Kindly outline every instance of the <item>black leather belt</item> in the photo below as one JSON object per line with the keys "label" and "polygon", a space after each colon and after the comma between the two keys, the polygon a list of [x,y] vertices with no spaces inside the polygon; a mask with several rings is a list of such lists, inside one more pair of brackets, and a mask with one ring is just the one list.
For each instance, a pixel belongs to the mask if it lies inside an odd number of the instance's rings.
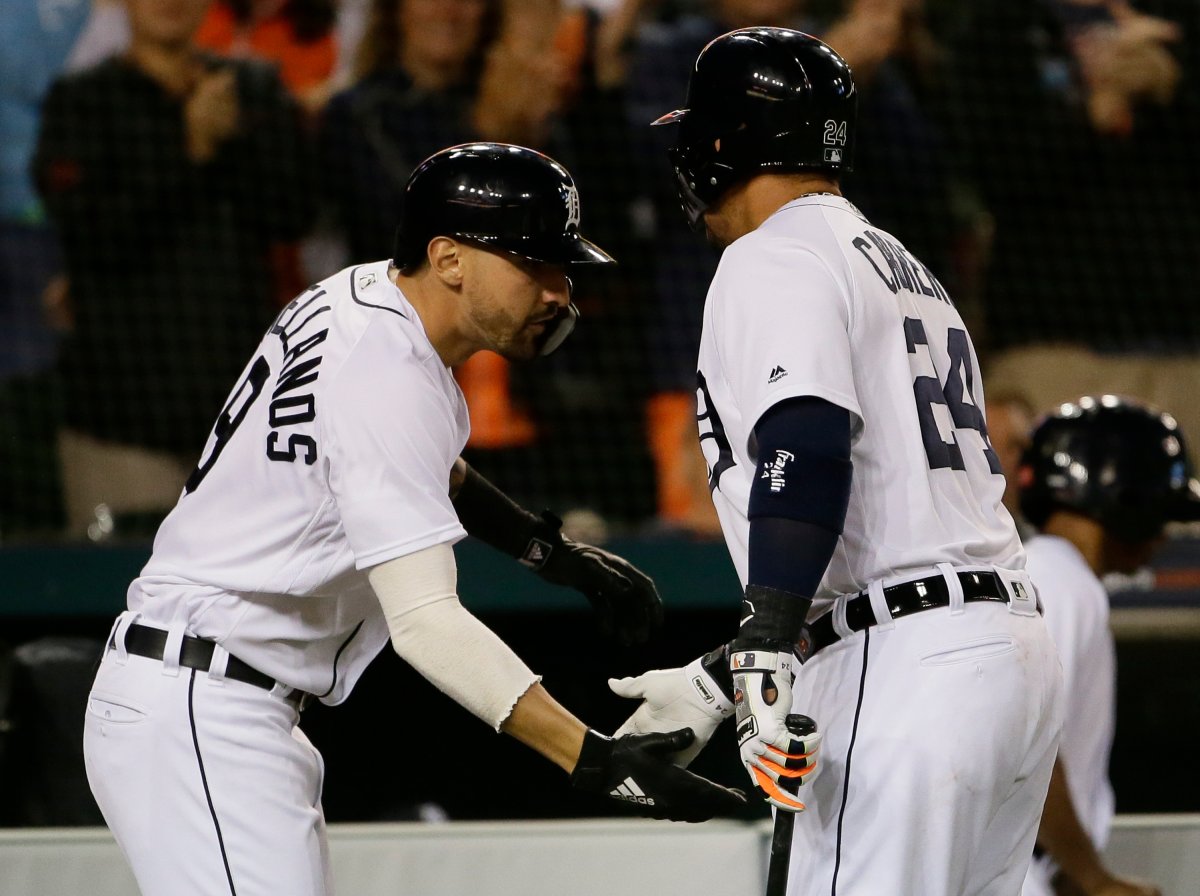
{"label": "black leather belt", "polygon": [[[906,582],[883,588],[883,597],[894,619],[935,608],[948,606],[950,602],[948,586],[944,577],[937,575],[927,578]],[[985,571],[958,571],[957,576],[961,584],[965,602],[994,601],[1007,603],[1010,597],[997,573]],[[833,614],[831,610],[803,628],[799,645],[801,658],[806,658],[841,639],[833,627]],[[846,623],[851,630],[857,632],[878,624],[869,596],[865,591],[846,601]]]}
{"label": "black leather belt", "polygon": [[[125,647],[129,653],[147,658],[162,661],[169,632],[164,630],[135,623],[128,627],[125,637]],[[212,641],[185,635],[182,642],[179,660],[181,666],[208,672],[211,665],[216,644]],[[230,654],[226,666],[224,677],[268,690],[273,690],[277,684],[274,679]],[[284,699],[302,710],[311,698],[309,693],[292,689]]]}

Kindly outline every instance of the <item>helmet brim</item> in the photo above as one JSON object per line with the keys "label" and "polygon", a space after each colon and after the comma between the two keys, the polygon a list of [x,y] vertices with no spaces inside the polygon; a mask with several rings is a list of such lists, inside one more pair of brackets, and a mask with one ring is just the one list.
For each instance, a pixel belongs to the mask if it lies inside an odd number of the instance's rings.
{"label": "helmet brim", "polygon": [[560,244],[564,259],[569,263],[613,264],[617,261],[596,244],[576,233],[565,235]]}
{"label": "helmet brim", "polygon": [[556,237],[543,239],[508,239],[486,234],[454,234],[456,238],[465,240],[487,248],[509,253],[535,261],[550,264],[615,264],[616,260],[596,244],[573,232]]}

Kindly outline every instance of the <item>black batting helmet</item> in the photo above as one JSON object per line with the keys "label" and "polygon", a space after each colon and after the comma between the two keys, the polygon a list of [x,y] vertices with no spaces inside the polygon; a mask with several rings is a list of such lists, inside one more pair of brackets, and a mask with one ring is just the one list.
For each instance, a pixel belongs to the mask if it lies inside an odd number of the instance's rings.
{"label": "black batting helmet", "polygon": [[1031,523],[1040,528],[1056,508],[1068,508],[1095,520],[1114,536],[1129,543],[1143,542],[1158,536],[1167,522],[1200,520],[1200,483],[1194,478],[1183,438],[1175,418],[1126,399],[1108,395],[1082,398],[1076,403],[1064,405],[1037,425],[1019,471],[1021,511]]}
{"label": "black batting helmet", "polygon": [[562,165],[538,151],[514,145],[480,142],[449,147],[429,157],[415,169],[406,185],[394,242],[393,262],[401,271],[411,271],[423,262],[430,239],[447,235],[547,263],[612,263],[614,259],[579,233],[580,198],[572,177]]}
{"label": "black batting helmet", "polygon": [[739,180],[755,173],[819,170],[832,174],[851,170],[857,110],[857,95],[850,68],[839,54],[815,37],[792,29],[756,27],[732,31],[713,40],[700,53],[690,78],[685,108],[660,117],[653,125],[677,124],[679,134],[670,155],[675,171],[680,198],[690,222],[695,226],[707,208]]}

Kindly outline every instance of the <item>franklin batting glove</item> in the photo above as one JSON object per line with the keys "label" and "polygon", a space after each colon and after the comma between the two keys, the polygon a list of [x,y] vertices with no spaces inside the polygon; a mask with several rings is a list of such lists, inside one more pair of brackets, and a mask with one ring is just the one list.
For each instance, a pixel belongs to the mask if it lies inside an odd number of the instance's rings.
{"label": "franklin batting glove", "polygon": [[792,813],[806,809],[796,792],[816,769],[820,735],[812,719],[792,712],[792,689],[797,661],[793,649],[812,599],[769,587],[750,585],[746,589],[738,637],[729,644],[729,666],[732,676],[738,742],[741,758],[757,791],[773,806]]}
{"label": "franklin batting glove", "polygon": [[[732,686],[723,647],[711,654],[698,658],[685,667],[650,671],[639,676],[608,680],[609,688],[619,696],[631,699],[641,699],[642,703],[617,731],[616,735],[668,732],[683,728],[691,730],[695,737],[691,744],[671,757],[675,765],[686,768],[707,743],[720,724],[734,713]],[[708,663],[714,657],[724,668],[710,671]]]}

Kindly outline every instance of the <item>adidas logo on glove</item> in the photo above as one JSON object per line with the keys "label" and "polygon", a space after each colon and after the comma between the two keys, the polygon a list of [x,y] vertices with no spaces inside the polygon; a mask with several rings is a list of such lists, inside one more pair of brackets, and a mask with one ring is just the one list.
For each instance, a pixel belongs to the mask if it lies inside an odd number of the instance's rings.
{"label": "adidas logo on glove", "polygon": [[646,795],[631,777],[627,777],[618,787],[610,791],[610,795],[616,798],[644,805],[655,805],[654,800]]}

